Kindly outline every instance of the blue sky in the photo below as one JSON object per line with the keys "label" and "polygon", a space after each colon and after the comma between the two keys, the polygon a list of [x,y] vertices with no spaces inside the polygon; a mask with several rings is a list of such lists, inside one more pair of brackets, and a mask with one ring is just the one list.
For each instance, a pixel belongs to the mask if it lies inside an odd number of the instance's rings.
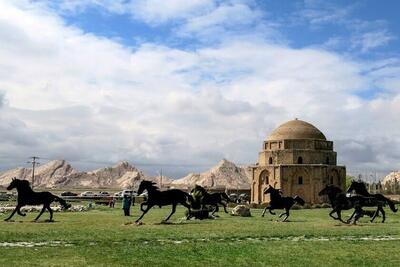
{"label": "blue sky", "polygon": [[400,21],[396,13],[400,5],[398,1],[351,1],[329,1],[177,0],[96,0],[44,1],[15,0],[0,2],[0,138],[5,141],[0,150],[0,170],[20,166],[29,156],[36,155],[49,159],[65,158],[81,169],[92,169],[124,160],[139,164],[153,175],[162,166],[170,165],[167,175],[178,178],[191,171],[201,171],[225,158],[240,164],[254,164],[263,141],[273,129],[287,120],[298,118],[311,122],[335,143],[339,162],[353,172],[378,171],[385,173],[399,168],[400,156],[400,55],[399,51]]}
{"label": "blue sky", "polygon": [[[350,53],[354,56],[365,58],[378,57],[386,55],[399,55],[399,35],[400,23],[397,12],[400,8],[400,3],[396,1],[345,1],[270,1],[236,1],[248,4],[259,16],[251,25],[234,25],[226,30],[234,33],[254,35],[263,35],[256,26],[260,24],[271,24],[280,33],[277,39],[286,42],[292,47],[301,48],[312,46],[324,46],[342,53]],[[97,35],[115,39],[127,46],[134,47],[143,42],[149,42],[162,44],[183,49],[195,49],[205,44],[210,45],[207,41],[190,36],[178,36],[175,31],[186,20],[181,18],[168,20],[164,23],[147,23],[129,13],[115,13],[100,5],[86,5],[67,11],[61,9],[61,15],[67,23],[83,30]],[[377,43],[375,47],[363,52],[360,46],[351,43],[352,39],[359,35],[371,32],[380,32],[390,40],[381,44]],[[60,5],[54,4],[54,10],[60,10]],[[217,39],[210,42],[215,44],[221,41]],[[216,1],[222,5],[224,1]],[[266,38],[270,38],[268,33]]]}

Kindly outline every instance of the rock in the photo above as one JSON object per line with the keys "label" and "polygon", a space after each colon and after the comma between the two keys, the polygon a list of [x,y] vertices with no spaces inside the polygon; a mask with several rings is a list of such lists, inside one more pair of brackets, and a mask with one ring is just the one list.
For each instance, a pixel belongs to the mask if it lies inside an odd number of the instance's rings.
{"label": "rock", "polygon": [[231,215],[236,216],[247,217],[251,217],[250,208],[244,205],[237,205],[233,210],[232,208]]}

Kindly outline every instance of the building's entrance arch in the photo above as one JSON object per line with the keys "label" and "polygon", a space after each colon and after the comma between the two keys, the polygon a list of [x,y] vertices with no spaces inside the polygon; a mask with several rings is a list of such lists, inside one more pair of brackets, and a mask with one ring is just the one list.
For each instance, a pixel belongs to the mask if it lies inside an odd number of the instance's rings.
{"label": "building's entrance arch", "polygon": [[264,194],[264,190],[268,185],[270,181],[269,173],[267,170],[264,170],[260,173],[259,177],[258,186],[259,194],[259,198],[261,203],[264,202],[269,201],[269,197],[266,197]]}

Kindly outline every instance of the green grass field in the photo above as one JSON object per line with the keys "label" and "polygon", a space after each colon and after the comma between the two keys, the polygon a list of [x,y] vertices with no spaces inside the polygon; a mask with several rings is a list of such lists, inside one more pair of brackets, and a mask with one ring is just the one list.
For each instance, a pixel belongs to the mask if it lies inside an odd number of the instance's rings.
{"label": "green grass field", "polygon": [[253,209],[251,218],[234,217],[221,213],[221,217],[215,220],[191,221],[180,220],[184,215],[184,211],[181,207],[172,218],[172,224],[158,224],[170,211],[169,207],[155,208],[144,217],[144,225],[128,224],[139,216],[138,206],[134,206],[130,218],[122,216],[122,212],[119,208],[111,209],[104,207],[81,213],[55,213],[55,223],[45,223],[48,213],[42,215],[42,222],[36,223],[30,222],[37,214],[29,214],[25,217],[16,216],[14,222],[2,222],[6,215],[0,215],[0,266],[229,266],[357,266],[400,266],[400,215],[391,213],[387,208],[388,219],[385,224],[369,223],[363,218],[358,226],[339,224],[328,217],[329,209],[301,210],[292,211],[289,223],[276,222],[277,216],[268,215],[264,218],[260,218],[261,210]]}

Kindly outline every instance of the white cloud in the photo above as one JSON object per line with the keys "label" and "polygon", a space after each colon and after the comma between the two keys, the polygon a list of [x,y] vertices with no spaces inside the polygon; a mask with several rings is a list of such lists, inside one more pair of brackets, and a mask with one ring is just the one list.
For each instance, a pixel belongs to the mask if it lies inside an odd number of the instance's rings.
{"label": "white cloud", "polygon": [[[297,49],[259,39],[245,39],[226,40],[220,44],[189,51],[148,43],[132,49],[108,39],[85,33],[78,29],[67,25],[58,17],[42,6],[31,4],[22,8],[0,1],[0,88],[8,101],[0,110],[0,136],[3,141],[0,156],[20,159],[35,154],[51,158],[65,157],[71,160],[109,162],[125,158],[133,162],[194,163],[209,164],[226,157],[241,163],[254,162],[263,140],[272,129],[282,122],[297,117],[312,122],[324,132],[329,139],[338,140],[339,159],[345,159],[348,167],[365,167],[394,166],[400,157],[392,149],[384,150],[386,142],[375,142],[383,138],[399,144],[399,92],[391,90],[392,98],[382,97],[368,101],[357,97],[357,93],[376,85],[381,85],[394,76],[399,61],[381,62],[357,62],[334,53],[315,48]],[[360,153],[375,153],[361,158]]]}
{"label": "white cloud", "polygon": [[393,35],[387,32],[389,31],[385,30],[378,30],[376,31],[363,33],[358,35],[354,36],[352,40],[352,44],[354,48],[360,48],[363,53],[367,52],[372,49],[383,46],[387,44],[392,40],[395,39]]}
{"label": "white cloud", "polygon": [[178,19],[185,19],[193,16],[198,15],[213,9],[215,6],[215,0],[193,0],[189,1],[183,0],[171,0],[167,1],[159,0],[138,0],[136,1],[132,1],[129,5],[129,9],[131,13],[134,17],[142,20],[148,23],[153,24],[158,24]]}

